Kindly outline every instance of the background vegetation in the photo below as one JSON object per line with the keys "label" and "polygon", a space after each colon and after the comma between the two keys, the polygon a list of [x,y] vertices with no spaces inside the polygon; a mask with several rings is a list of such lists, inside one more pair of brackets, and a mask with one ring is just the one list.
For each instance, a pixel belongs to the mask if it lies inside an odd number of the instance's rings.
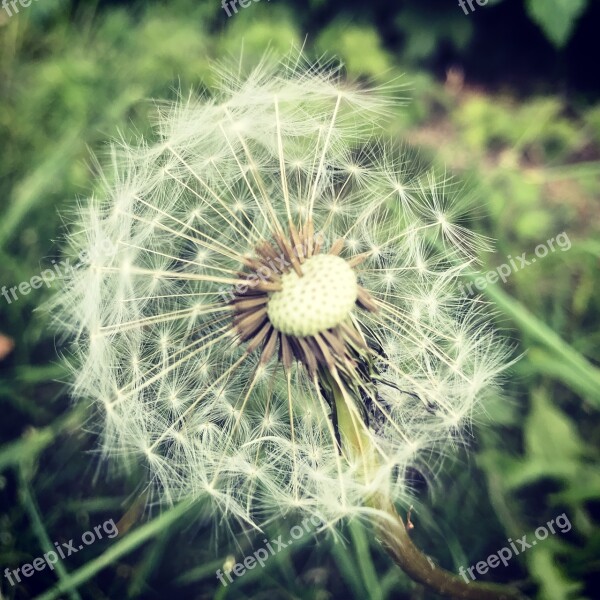
{"label": "background vegetation", "polygon": [[[600,571],[600,473],[598,469],[600,430],[600,294],[600,208],[600,107],[597,70],[586,62],[596,48],[600,3],[583,0],[493,0],[466,16],[457,3],[438,0],[348,2],[263,0],[228,18],[217,0],[127,3],[39,0],[11,18],[0,8],[0,285],[11,286],[30,279],[60,256],[61,219],[91,188],[95,171],[89,152],[103,153],[106,141],[122,131],[147,132],[153,109],[151,98],[173,98],[177,88],[211,88],[211,61],[241,51],[248,62],[259,58],[267,46],[283,51],[306,40],[307,51],[340,56],[351,76],[385,81],[402,74],[411,103],[399,109],[387,135],[457,175],[478,206],[470,225],[497,240],[497,251],[485,258],[484,272],[566,231],[573,245],[512,274],[506,284],[489,285],[483,292],[498,305],[498,323],[515,342],[515,354],[526,353],[511,374],[505,396],[488,409],[492,423],[478,423],[468,452],[459,450],[431,483],[421,482],[412,535],[429,554],[450,570],[473,564],[565,511],[573,527],[568,533],[554,535],[490,575],[496,581],[518,580],[539,599],[598,598],[593,576]],[[364,530],[354,524],[345,531],[346,545],[309,536],[227,587],[219,586],[214,570],[262,545],[262,537],[239,537],[240,548],[226,541],[196,509],[146,510],[143,471],[112,477],[94,456],[95,440],[86,433],[85,407],[74,409],[65,391],[64,373],[45,314],[34,311],[51,291],[43,288],[9,304],[0,296],[0,567],[15,568],[110,518],[119,523],[120,537],[100,541],[67,559],[55,572],[43,571],[12,588],[0,573],[1,598],[84,599],[177,598],[420,599],[429,597],[404,578]],[[273,523],[266,537],[288,532],[293,522]]]}

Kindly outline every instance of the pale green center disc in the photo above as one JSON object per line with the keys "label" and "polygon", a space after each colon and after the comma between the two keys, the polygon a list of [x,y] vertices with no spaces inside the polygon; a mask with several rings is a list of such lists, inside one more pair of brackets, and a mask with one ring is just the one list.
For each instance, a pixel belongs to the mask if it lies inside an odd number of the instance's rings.
{"label": "pale green center disc", "polygon": [[357,300],[358,286],[355,273],[345,260],[337,256],[324,254],[313,256],[301,265],[303,276],[299,277],[293,269],[282,276],[282,290],[271,294],[268,304],[268,316],[274,328],[285,334],[300,337],[311,336],[336,326],[345,320]]}

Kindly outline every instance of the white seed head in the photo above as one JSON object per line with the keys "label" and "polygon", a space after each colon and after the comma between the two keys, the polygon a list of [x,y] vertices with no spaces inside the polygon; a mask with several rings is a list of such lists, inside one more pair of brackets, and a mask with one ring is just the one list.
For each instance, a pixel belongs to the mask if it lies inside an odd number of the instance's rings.
{"label": "white seed head", "polygon": [[293,269],[281,277],[282,290],[271,294],[268,304],[268,315],[275,329],[283,333],[300,337],[311,336],[337,326],[347,319],[357,300],[358,286],[355,273],[345,260],[336,255],[316,255],[306,260],[302,267],[303,276],[299,276]]}
{"label": "white seed head", "polygon": [[[97,425],[104,456],[143,461],[151,474],[156,496],[168,503],[185,498],[210,497],[214,509],[251,525],[294,509],[325,518],[330,523],[369,512],[368,499],[375,491],[396,501],[413,502],[405,474],[416,467],[428,478],[437,471],[438,462],[483,405],[506,361],[506,353],[487,324],[485,305],[462,296],[457,280],[486,241],[464,228],[464,216],[472,209],[445,175],[440,179],[391,143],[380,140],[381,123],[398,104],[388,88],[370,89],[345,82],[331,65],[313,65],[296,55],[278,64],[266,59],[248,75],[221,69],[221,82],[211,97],[190,98],[161,109],[154,139],[115,145],[96,197],[80,205],[69,239],[74,254],[86,250],[90,261],[70,273],[53,306],[61,331],[72,332],[73,396],[98,409],[91,421]],[[345,419],[355,431],[343,431],[324,373],[344,385]],[[274,271],[273,267],[292,262],[289,250],[301,242],[309,249],[293,265]],[[348,450],[352,433],[363,440],[369,451]]]}

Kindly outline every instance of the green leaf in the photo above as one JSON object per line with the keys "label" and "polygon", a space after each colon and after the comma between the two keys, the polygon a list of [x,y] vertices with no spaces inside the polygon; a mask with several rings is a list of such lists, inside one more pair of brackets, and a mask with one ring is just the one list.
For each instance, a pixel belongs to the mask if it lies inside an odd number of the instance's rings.
{"label": "green leaf", "polygon": [[520,327],[523,334],[530,336],[542,344],[555,355],[557,359],[562,360],[565,367],[571,368],[573,372],[572,380],[577,376],[579,380],[579,390],[596,408],[600,407],[600,370],[566,342],[544,322],[528,310],[522,303],[510,296],[496,285],[490,285],[485,288],[484,292],[506,316],[510,317]]}
{"label": "green leaf", "polygon": [[326,29],[319,37],[316,46],[325,53],[333,53],[342,59],[349,73],[355,76],[360,75],[365,75],[373,77],[379,77],[383,74],[389,73],[393,63],[389,54],[384,49],[378,33],[375,28],[367,26],[350,25],[339,20]]}
{"label": "green leaf", "polygon": [[150,539],[159,536],[170,527],[195,505],[193,502],[186,501],[166,510],[159,516],[139,527],[122,538],[110,547],[102,554],[93,559],[75,571],[68,574],[53,587],[37,597],[40,600],[54,600],[63,594],[75,589],[92,578],[100,571],[110,565],[115,563],[117,559],[131,552]]}
{"label": "green leaf", "polygon": [[573,31],[576,21],[586,8],[589,0],[528,0],[526,6],[531,19],[539,25],[543,30],[547,38],[558,48],[562,48],[569,39]]}
{"label": "green leaf", "polygon": [[540,586],[540,593],[539,597],[548,600],[568,600],[577,597],[577,593],[581,588],[581,584],[572,581],[567,578],[560,569],[557,564],[556,558],[548,548],[537,548],[535,552],[530,552],[527,556],[527,561],[532,575]]}
{"label": "green leaf", "polygon": [[573,469],[577,464],[579,458],[585,454],[585,446],[579,437],[577,430],[567,416],[561,411],[555,407],[543,391],[539,390],[532,392],[532,410],[525,422],[525,442],[527,451],[531,458],[542,462],[547,465],[549,469],[556,466],[572,463]]}

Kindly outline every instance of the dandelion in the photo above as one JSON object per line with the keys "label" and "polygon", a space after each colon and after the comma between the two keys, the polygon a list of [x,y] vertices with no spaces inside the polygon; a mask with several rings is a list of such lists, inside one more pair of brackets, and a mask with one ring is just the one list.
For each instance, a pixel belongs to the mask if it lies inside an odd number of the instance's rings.
{"label": "dandelion", "polygon": [[188,99],[160,108],[155,141],[114,145],[110,168],[102,177],[99,196],[81,207],[70,238],[75,249],[85,249],[91,259],[72,275],[57,301],[56,311],[61,324],[74,334],[74,396],[93,402],[98,411],[103,454],[136,456],[148,466],[154,491],[163,503],[207,497],[216,512],[253,527],[291,511],[320,517],[332,531],[343,520],[357,518],[371,520],[398,563],[412,576],[442,592],[466,598],[516,597],[475,583],[467,585],[433,566],[412,544],[394,506],[411,504],[409,469],[435,474],[436,458],[458,444],[506,364],[506,352],[488,325],[484,309],[459,295],[457,281],[487,242],[461,224],[470,207],[459,199],[459,190],[449,179],[421,169],[405,152],[378,138],[382,123],[397,103],[393,86],[372,89],[346,83],[332,64],[309,64],[299,56],[277,63],[266,60],[246,76],[224,70],[215,95]]}

